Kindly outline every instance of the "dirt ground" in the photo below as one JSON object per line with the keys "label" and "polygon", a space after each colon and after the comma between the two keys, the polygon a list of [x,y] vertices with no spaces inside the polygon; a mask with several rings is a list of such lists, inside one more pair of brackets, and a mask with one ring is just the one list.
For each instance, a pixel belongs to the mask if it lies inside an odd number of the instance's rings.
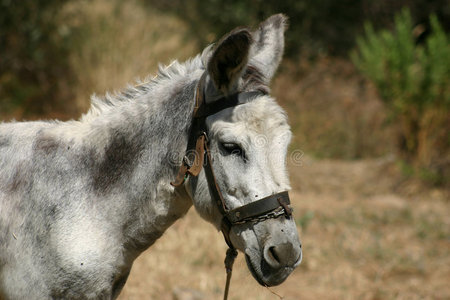
{"label": "dirt ground", "polygon": [[[291,196],[298,228],[303,244],[303,262],[283,284],[270,290],[258,285],[247,269],[243,256],[239,255],[234,268],[229,299],[334,299],[450,299],[450,207],[448,191],[428,188],[402,180],[392,159],[386,158],[354,161],[316,160],[304,156],[290,164],[292,187]],[[177,222],[159,241],[136,260],[128,281],[119,299],[165,299],[170,300],[221,299],[225,282],[225,273],[223,262],[226,247],[221,235],[202,219],[191,209],[187,216]]]}

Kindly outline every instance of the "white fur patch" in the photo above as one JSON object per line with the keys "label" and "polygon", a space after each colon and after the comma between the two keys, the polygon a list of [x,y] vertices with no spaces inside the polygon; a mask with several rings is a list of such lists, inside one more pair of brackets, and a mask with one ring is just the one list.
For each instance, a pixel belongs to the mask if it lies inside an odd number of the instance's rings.
{"label": "white fur patch", "polygon": [[107,240],[111,238],[110,234],[102,231],[103,225],[96,223],[95,218],[86,216],[85,218],[79,219],[64,220],[57,224],[56,229],[52,243],[56,245],[57,252],[64,265],[69,268],[84,270],[88,269],[92,271],[101,272],[103,268],[107,267],[104,259],[111,258],[114,251],[110,248],[111,242]]}

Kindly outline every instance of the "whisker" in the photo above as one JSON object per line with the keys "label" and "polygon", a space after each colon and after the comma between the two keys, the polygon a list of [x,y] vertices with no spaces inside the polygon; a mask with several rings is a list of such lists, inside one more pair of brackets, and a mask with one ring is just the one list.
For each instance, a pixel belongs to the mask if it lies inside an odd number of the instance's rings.
{"label": "whisker", "polygon": [[265,287],[265,288],[271,293],[276,296],[281,300],[284,299],[284,296],[282,296],[275,292],[270,289],[270,286],[269,288],[266,284]]}

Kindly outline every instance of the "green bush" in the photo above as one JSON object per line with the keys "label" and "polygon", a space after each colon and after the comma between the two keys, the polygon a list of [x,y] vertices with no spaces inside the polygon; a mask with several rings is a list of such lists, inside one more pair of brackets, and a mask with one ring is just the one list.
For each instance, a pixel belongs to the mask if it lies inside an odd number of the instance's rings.
{"label": "green bush", "polygon": [[370,23],[365,24],[365,36],[357,38],[357,49],[351,55],[352,60],[358,69],[374,83],[377,88],[391,115],[392,120],[398,127],[398,135],[397,145],[400,156],[408,163],[415,165],[420,174],[425,174],[435,182],[444,180],[448,181],[448,171],[450,164],[450,50],[449,38],[434,14],[430,16],[431,33],[427,38],[424,45],[416,44],[413,34],[413,24],[409,10],[405,9],[395,17],[395,28],[394,32],[386,30],[375,31]]}

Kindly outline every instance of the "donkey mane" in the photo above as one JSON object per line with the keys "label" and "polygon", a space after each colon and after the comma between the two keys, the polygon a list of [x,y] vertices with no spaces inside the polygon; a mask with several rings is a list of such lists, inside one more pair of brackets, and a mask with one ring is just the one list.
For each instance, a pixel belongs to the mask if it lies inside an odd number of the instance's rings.
{"label": "donkey mane", "polygon": [[200,69],[201,70],[205,69],[202,58],[210,48],[208,47],[203,53],[202,55],[198,55],[193,58],[189,59],[185,62],[181,63],[175,60],[167,66],[160,64],[158,67],[158,73],[154,76],[150,75],[143,79],[137,79],[134,84],[129,84],[122,90],[111,93],[107,92],[105,95],[101,96],[94,94],[91,97],[91,106],[87,113],[81,116],[81,121],[89,121],[105,112],[106,112],[126,102],[138,100],[153,90],[156,86],[165,84],[176,78],[181,78]]}

